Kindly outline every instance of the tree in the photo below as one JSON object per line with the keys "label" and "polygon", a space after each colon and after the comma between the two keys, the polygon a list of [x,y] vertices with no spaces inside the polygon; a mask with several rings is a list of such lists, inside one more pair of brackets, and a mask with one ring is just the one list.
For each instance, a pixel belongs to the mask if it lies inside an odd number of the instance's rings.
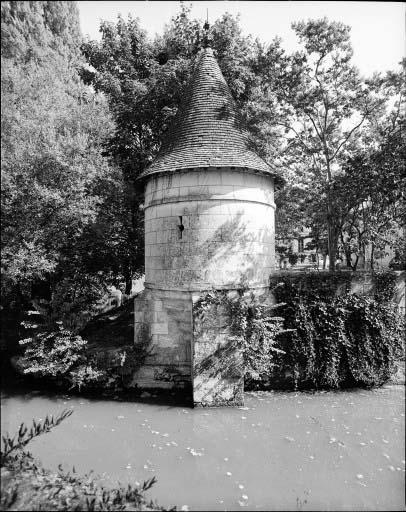
{"label": "tree", "polygon": [[20,304],[36,295],[50,299],[58,284],[79,274],[97,276],[106,266],[87,268],[82,264],[92,241],[86,238],[86,230],[97,221],[105,206],[121,187],[120,176],[103,155],[103,143],[109,137],[113,125],[104,99],[82,83],[76,70],[81,63],[79,22],[76,4],[72,2],[3,2],[1,7],[2,25],[2,71],[1,82],[2,130],[1,134],[2,150],[2,293],[4,307],[11,307],[14,299]]}
{"label": "tree", "polygon": [[[294,23],[292,26],[305,50],[297,52],[288,57],[283,56],[284,66],[268,68],[269,88],[279,104],[275,107],[272,97],[275,116],[272,122],[279,125],[285,129],[285,149],[296,162],[301,162],[301,168],[307,168],[306,189],[311,192],[308,186],[317,191],[318,201],[323,203],[323,209],[328,238],[328,246],[330,270],[334,270],[340,229],[337,212],[334,208],[332,185],[336,174],[340,171],[343,159],[349,153],[355,137],[362,127],[371,117],[380,115],[383,100],[377,93],[379,87],[376,80],[364,80],[351,62],[352,52],[350,41],[350,27],[337,22],[330,22],[325,19]],[[270,102],[266,96],[265,101]]]}

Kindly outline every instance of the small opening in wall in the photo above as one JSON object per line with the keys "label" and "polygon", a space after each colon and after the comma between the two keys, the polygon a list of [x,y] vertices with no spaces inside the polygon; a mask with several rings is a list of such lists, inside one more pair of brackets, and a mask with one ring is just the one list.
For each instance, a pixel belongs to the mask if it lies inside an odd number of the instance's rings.
{"label": "small opening in wall", "polygon": [[179,232],[179,239],[182,239],[183,229],[184,231],[184,225],[182,223],[182,216],[179,216],[179,226],[178,224]]}

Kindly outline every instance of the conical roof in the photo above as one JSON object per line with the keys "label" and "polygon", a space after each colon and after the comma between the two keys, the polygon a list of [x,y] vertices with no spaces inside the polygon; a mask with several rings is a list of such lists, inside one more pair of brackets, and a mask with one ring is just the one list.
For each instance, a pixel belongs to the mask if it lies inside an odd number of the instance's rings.
{"label": "conical roof", "polygon": [[173,172],[186,169],[206,167],[235,167],[244,168],[267,174],[275,175],[266,162],[249,149],[247,136],[240,126],[239,117],[234,101],[211,48],[203,48],[197,58],[197,62],[184,98],[174,119],[165,136],[160,150],[156,158],[139,178],[143,178],[155,174]]}

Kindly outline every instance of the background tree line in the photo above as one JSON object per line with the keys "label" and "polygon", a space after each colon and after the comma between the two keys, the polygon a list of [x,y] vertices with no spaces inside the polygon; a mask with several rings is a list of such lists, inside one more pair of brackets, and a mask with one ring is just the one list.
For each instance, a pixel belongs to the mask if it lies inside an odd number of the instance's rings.
{"label": "background tree line", "polygon": [[[124,283],[123,292],[130,293],[132,279],[143,273],[143,191],[136,179],[156,155],[166,128],[175,115],[196,56],[203,44],[203,22],[191,18],[190,8],[182,4],[179,13],[169,21],[161,35],[151,40],[137,19],[118,17],[117,23],[101,22],[101,42],[82,39],[76,2],[2,2],[2,81],[2,311],[18,314],[34,300],[48,304],[53,315],[63,317],[94,307],[110,284]],[[253,147],[287,182],[277,195],[277,232],[286,237],[295,235],[303,226],[310,227],[315,246],[327,250],[333,265],[339,248],[345,252],[348,264],[355,267],[357,259],[368,243],[378,252],[387,242],[399,244],[398,228],[404,211],[404,76],[401,69],[364,79],[353,64],[349,26],[323,19],[292,24],[302,49],[288,55],[277,36],[269,45],[242,33],[238,18],[226,13],[212,24],[209,33],[211,45],[240,110]]]}

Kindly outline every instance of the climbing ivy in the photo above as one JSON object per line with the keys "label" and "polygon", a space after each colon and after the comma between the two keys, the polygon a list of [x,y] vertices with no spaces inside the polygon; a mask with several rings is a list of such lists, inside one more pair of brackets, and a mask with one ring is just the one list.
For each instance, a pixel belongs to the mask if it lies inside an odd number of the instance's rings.
{"label": "climbing ivy", "polygon": [[236,346],[242,350],[243,358],[243,371],[246,382],[259,381],[265,377],[273,366],[275,354],[285,353],[278,346],[278,337],[283,333],[287,332],[283,327],[283,318],[274,312],[281,304],[273,305],[264,302],[242,289],[237,292],[237,296],[231,296],[227,291],[211,291],[200,298],[193,307],[203,321],[213,314],[213,307],[217,311],[221,310],[228,317],[229,341],[234,341]]}
{"label": "climbing ivy", "polygon": [[337,388],[347,386],[369,386],[380,385],[390,378],[397,360],[404,357],[404,346],[403,342],[405,325],[404,318],[399,315],[390,300],[393,296],[396,277],[391,272],[377,276],[370,296],[350,294],[346,276],[303,276],[292,278],[288,275],[282,279],[283,286],[275,290],[276,299],[285,303],[279,312],[285,321],[285,326],[291,330],[282,334],[281,344],[286,353],[275,362],[273,371],[268,374],[268,384],[274,379],[281,381],[288,375],[292,388]]}
{"label": "climbing ivy", "polygon": [[243,289],[234,298],[227,291],[213,291],[202,297],[196,305],[200,315],[207,318],[226,313],[230,337],[243,351],[245,388],[320,388],[335,389],[352,386],[368,387],[382,384],[391,377],[398,360],[404,357],[404,341],[405,321],[391,301],[395,290],[396,275],[392,271],[374,275],[373,287],[367,296],[350,293],[353,277],[350,273],[290,275],[273,277],[270,296],[275,298],[273,306],[266,301],[257,299]]}

